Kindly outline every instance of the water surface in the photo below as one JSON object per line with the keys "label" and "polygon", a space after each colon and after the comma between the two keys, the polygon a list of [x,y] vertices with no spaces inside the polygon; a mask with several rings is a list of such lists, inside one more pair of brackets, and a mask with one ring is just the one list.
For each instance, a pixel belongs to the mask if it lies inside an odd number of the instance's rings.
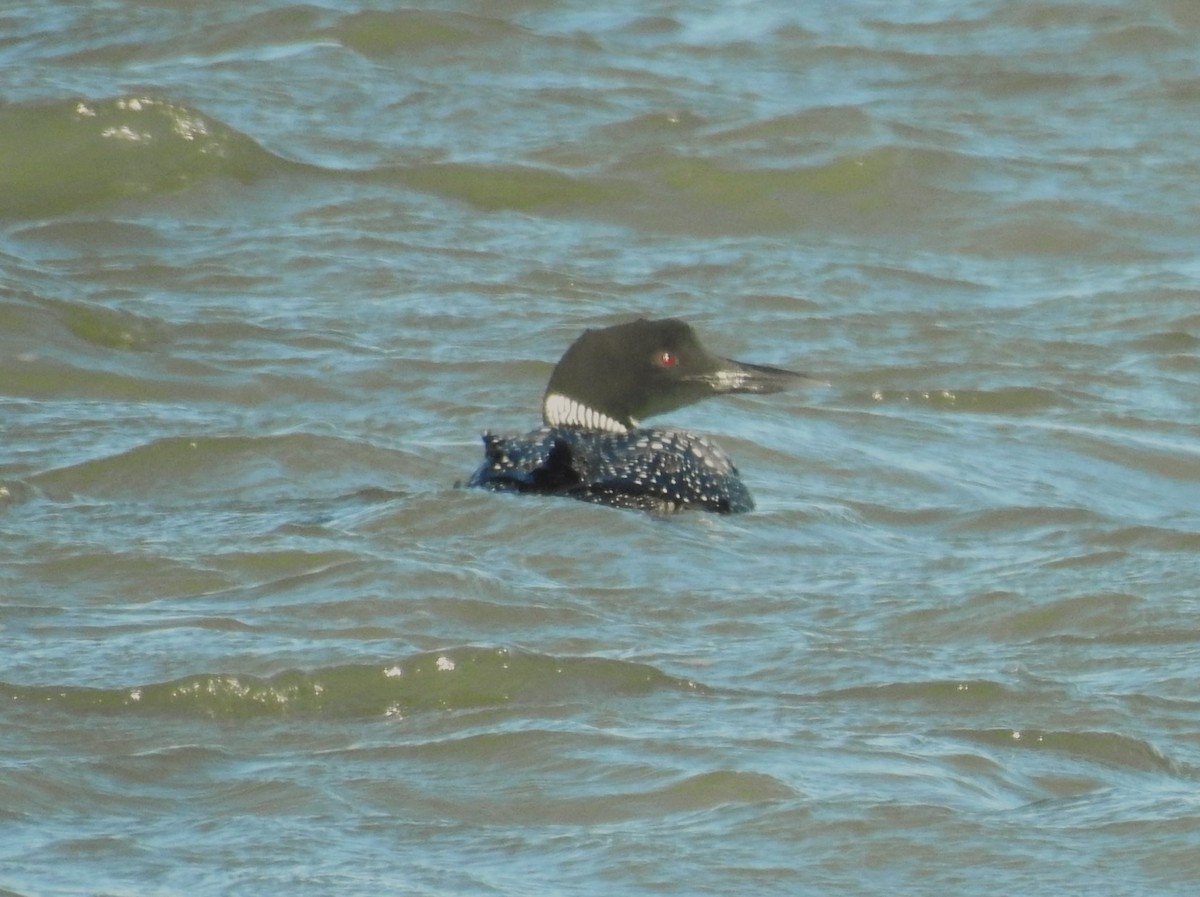
{"label": "water surface", "polygon": [[[1200,747],[1196,735],[1200,593],[1199,170],[1200,14],[1189,1],[850,2],[810,9],[787,3],[439,3],[420,8],[340,2],[140,3],[19,3],[0,15],[0,885],[5,894],[737,894],[1191,893],[1200,874]],[[671,414],[670,423],[714,435],[739,465],[759,504],[749,516],[670,518],[455,488],[482,459],[479,431],[532,428],[551,365],[580,331],[643,315],[685,317],[720,354],[818,373],[830,388],[716,401]]]}

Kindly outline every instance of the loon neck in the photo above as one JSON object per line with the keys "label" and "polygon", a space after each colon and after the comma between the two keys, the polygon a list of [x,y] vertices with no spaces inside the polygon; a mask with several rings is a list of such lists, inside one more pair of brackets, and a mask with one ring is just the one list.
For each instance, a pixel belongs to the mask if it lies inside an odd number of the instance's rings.
{"label": "loon neck", "polygon": [[[621,434],[627,433],[630,427],[610,416],[559,393],[547,393],[543,403],[543,417],[546,424],[553,427],[566,427],[596,430]],[[637,421],[629,421],[632,426],[637,426]]]}

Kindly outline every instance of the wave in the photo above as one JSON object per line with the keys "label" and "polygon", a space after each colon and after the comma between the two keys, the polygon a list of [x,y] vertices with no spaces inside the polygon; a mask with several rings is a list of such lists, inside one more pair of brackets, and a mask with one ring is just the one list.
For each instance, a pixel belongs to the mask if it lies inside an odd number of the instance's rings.
{"label": "wave", "polygon": [[773,232],[821,224],[853,222],[856,226],[879,226],[882,217],[906,220],[928,208],[928,200],[912,195],[908,182],[929,165],[922,151],[883,146],[806,164],[782,165],[741,164],[697,150],[693,152],[641,151],[623,156],[600,168],[574,172],[547,165],[508,162],[495,164],[443,161],[384,166],[352,174],[357,178],[397,185],[459,201],[484,211],[510,211],[587,215],[639,227],[655,227],[677,232],[704,232],[729,226],[759,232]]}
{"label": "wave", "polygon": [[[151,96],[126,96],[106,99],[72,99],[0,108],[0,158],[16,161],[0,170],[0,218],[22,219],[55,216],[127,198],[151,196],[182,190],[216,177],[249,184],[274,174],[301,171],[313,177],[393,186],[455,200],[483,210],[586,215],[628,224],[689,232],[727,226],[769,232],[841,221],[859,227],[877,226],[885,219],[903,223],[929,209],[930,173],[943,176],[947,168],[977,165],[965,157],[893,144],[872,145],[865,139],[848,152],[824,151],[759,160],[739,144],[758,138],[753,129],[696,137],[696,144],[666,151],[658,140],[648,146],[631,146],[622,126],[639,127],[637,121],[614,124],[601,133],[595,158],[610,160],[588,167],[513,159],[479,162],[452,159],[352,168],[329,168],[277,156],[231,126],[186,105]],[[763,128],[795,133],[799,125],[791,120],[765,122]],[[348,21],[338,39],[350,41],[359,30]]]}
{"label": "wave", "polygon": [[8,705],[42,705],[77,713],[90,712],[196,716],[218,719],[318,715],[340,718],[399,717],[422,711],[459,710],[515,703],[566,701],[586,696],[639,696],[662,690],[707,693],[705,686],[663,673],[649,664],[593,657],[561,657],[501,648],[465,646],[437,652],[420,653],[394,662],[333,666],[310,670],[288,670],[266,677],[229,673],[194,674],[170,681],[131,686],[100,688],[71,685],[24,686],[0,682],[0,694]]}
{"label": "wave", "polygon": [[598,206],[604,203],[631,199],[635,193],[632,186],[605,177],[579,177],[550,168],[516,164],[489,165],[448,162],[440,162],[376,169],[365,174],[367,178],[397,183],[408,188],[457,200],[485,211],[525,211],[567,209]]}
{"label": "wave", "polygon": [[326,33],[343,46],[368,57],[386,57],[395,54],[409,54],[425,50],[444,51],[448,48],[466,48],[514,39],[537,40],[538,36],[502,19],[474,14],[431,10],[402,9],[389,11],[365,10],[344,16]]}
{"label": "wave", "polygon": [[1047,752],[1105,766],[1133,771],[1165,773],[1174,776],[1191,776],[1195,773],[1167,757],[1155,747],[1142,739],[1111,732],[1097,731],[1061,731],[1033,729],[992,728],[988,729],[959,729],[945,733],[953,737],[987,746]]}
{"label": "wave", "polygon": [[0,217],[30,217],[59,214],[130,196],[143,196],[179,190],[216,175],[247,182],[289,164],[231,127],[186,106],[150,96],[127,96],[98,100],[70,99],[32,105],[0,107],[0,158],[7,160],[0,172]]}
{"label": "wave", "polygon": [[349,466],[377,464],[386,459],[390,453],[330,435],[298,432],[266,435],[190,436],[166,437],[135,446],[121,452],[34,474],[25,482],[56,500],[76,495],[127,500],[153,494],[161,505],[166,494],[184,503],[213,494],[212,483],[221,480],[223,489],[238,489],[240,495],[268,496],[295,479],[322,473],[328,478],[336,478],[338,458],[347,458]]}
{"label": "wave", "polygon": [[[491,164],[449,160],[342,170],[321,169],[275,155],[229,125],[185,105],[150,96],[128,96],[98,100],[73,99],[23,106],[0,107],[0,157],[16,161],[0,171],[0,217],[29,218],[58,215],[126,198],[180,191],[217,176],[247,183],[300,167],[314,175],[388,184],[453,199],[487,211],[511,210],[587,214],[690,230],[713,218],[733,219],[755,229],[787,229],[818,218],[825,221],[839,208],[856,220],[877,218],[880,206],[894,203],[898,171],[931,167],[920,151],[884,146],[801,165],[740,165],[698,150],[682,153],[615,150],[618,158],[601,168],[583,171],[513,161]],[[674,209],[670,220],[659,220],[664,208]]]}
{"label": "wave", "polygon": [[989,680],[960,680],[949,679],[943,680],[885,683],[853,686],[822,693],[819,699],[828,701],[859,700],[889,703],[906,702],[944,704],[951,701],[957,706],[990,706],[1003,701],[1013,702],[1019,699],[1019,694],[1005,684]]}
{"label": "wave", "polygon": [[868,395],[854,396],[860,403],[889,404],[900,404],[979,414],[1019,415],[1040,413],[1049,410],[1073,406],[1074,400],[1060,391],[1037,387],[1009,386],[991,389],[951,388],[913,390],[909,389],[875,389]]}

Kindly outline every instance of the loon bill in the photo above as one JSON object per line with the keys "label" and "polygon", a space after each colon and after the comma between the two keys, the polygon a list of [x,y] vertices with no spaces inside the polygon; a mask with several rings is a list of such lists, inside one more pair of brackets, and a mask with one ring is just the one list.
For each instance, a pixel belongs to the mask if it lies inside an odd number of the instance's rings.
{"label": "loon bill", "polygon": [[795,385],[818,382],[807,375],[772,367],[738,362],[708,353],[688,324],[677,319],[642,320],[584,332],[567,350],[553,371],[543,399],[543,427],[516,438],[484,433],[485,460],[467,484],[492,490],[566,496],[616,507],[666,513],[690,509],[736,514],[754,509],[753,499],[730,459],[708,438],[681,430],[640,427],[643,418],[682,407],[715,395],[731,393],[774,393]]}

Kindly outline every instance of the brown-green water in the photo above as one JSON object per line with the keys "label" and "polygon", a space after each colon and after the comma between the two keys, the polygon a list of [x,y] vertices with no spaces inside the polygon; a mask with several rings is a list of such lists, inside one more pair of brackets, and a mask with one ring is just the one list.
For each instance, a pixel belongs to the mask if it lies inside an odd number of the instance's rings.
{"label": "brown-green water", "polygon": [[[1200,361],[1200,54],[1200,10],[1187,0],[628,4],[447,2],[419,9],[382,4],[54,2],[9,4],[0,21],[0,895],[306,895],[1191,894],[1200,875]],[[695,405],[663,421],[713,435],[738,463],[759,504],[752,515],[663,520],[586,505],[455,489],[481,459],[480,431],[531,428],[551,365],[580,330],[643,315],[684,317],[723,355],[819,373],[829,389]]]}

